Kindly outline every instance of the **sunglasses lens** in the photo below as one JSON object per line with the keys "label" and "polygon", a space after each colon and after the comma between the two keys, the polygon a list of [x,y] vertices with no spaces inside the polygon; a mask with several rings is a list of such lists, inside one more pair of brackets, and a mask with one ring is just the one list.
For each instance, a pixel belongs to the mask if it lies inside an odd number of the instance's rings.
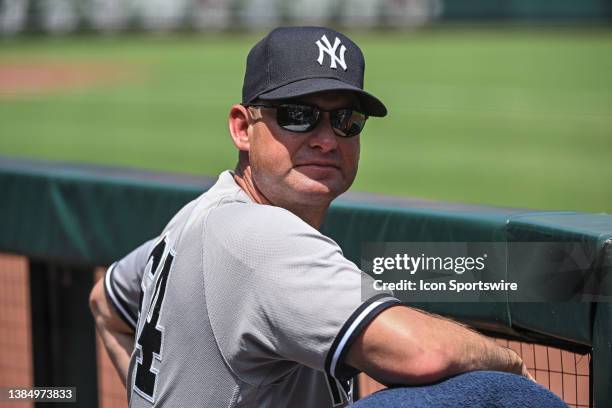
{"label": "sunglasses lens", "polygon": [[311,130],[316,126],[319,116],[319,111],[312,107],[304,105],[292,105],[281,105],[277,107],[277,119],[278,125],[287,130],[294,132],[307,132]]}
{"label": "sunglasses lens", "polygon": [[[320,117],[321,112],[318,108],[307,105],[293,104],[283,104],[277,106],[277,122],[279,126],[288,131],[302,133],[311,131],[316,127]],[[367,119],[367,115],[350,109],[346,108],[330,111],[330,116],[331,126],[335,134],[341,137],[353,137],[360,133],[364,127]]]}
{"label": "sunglasses lens", "polygon": [[331,112],[330,116],[332,128],[337,135],[343,137],[350,137],[355,136],[363,130],[367,117],[365,114],[349,109],[340,109]]}

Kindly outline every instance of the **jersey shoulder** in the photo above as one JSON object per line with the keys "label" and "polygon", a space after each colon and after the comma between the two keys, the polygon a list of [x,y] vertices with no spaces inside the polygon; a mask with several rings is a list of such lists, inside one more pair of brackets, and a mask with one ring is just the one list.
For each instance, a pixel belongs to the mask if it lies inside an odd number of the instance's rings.
{"label": "jersey shoulder", "polygon": [[254,267],[266,265],[268,269],[272,267],[281,267],[293,262],[298,258],[316,255],[329,258],[332,253],[342,254],[341,249],[331,238],[327,237],[288,210],[275,206],[250,203],[233,203],[218,207],[211,211],[204,226],[204,237],[205,247],[212,249],[249,267]]}
{"label": "jersey shoulder", "polygon": [[268,243],[272,243],[301,238],[305,240],[319,239],[330,240],[317,230],[291,212],[283,208],[270,205],[265,205],[253,203],[234,203],[221,205],[210,212],[205,227],[205,233],[212,233],[218,238],[224,236],[237,242],[247,241],[251,242],[262,240]]}

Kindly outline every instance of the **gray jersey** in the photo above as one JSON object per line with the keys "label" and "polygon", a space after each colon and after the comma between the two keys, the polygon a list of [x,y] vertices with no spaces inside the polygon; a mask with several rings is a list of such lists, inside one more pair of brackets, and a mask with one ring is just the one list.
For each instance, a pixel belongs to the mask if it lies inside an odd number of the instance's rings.
{"label": "gray jersey", "polygon": [[344,257],[338,245],[293,214],[281,208],[253,203],[235,182],[230,172],[224,172],[210,190],[186,206],[172,219],[159,238],[146,243],[109,268],[105,282],[106,293],[121,317],[135,329],[135,346],[130,363],[127,386],[131,407],[318,407],[344,406],[351,401],[353,368],[343,362],[351,344],[365,326],[381,311],[400,302],[394,297],[376,292],[362,300],[361,281],[365,277],[355,265]]}

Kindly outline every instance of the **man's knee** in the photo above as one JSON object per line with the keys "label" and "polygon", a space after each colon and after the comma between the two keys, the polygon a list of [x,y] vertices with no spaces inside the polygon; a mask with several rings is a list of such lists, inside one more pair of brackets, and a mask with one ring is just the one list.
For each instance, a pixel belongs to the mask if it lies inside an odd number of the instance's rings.
{"label": "man's knee", "polygon": [[555,408],[567,406],[563,401],[546,389],[524,377],[512,374],[492,371],[476,371],[462,374],[438,383],[425,386],[395,388],[379,392],[355,403],[354,408],[365,408],[374,407],[387,408],[418,407],[506,407],[510,408],[529,407]]}

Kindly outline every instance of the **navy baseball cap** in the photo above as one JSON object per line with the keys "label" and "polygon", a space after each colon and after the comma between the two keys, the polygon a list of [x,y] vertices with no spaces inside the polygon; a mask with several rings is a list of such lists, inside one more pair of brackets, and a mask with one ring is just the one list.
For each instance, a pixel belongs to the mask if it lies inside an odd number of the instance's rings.
{"label": "navy baseball cap", "polygon": [[294,98],[324,91],[352,91],[358,96],[360,103],[360,111],[368,115],[381,117],[387,115],[387,109],[381,101],[363,89],[365,62],[362,51],[355,43],[343,34],[324,27],[281,27],[273,30],[249,51],[242,93],[242,104],[252,103],[257,99],[269,101]]}

